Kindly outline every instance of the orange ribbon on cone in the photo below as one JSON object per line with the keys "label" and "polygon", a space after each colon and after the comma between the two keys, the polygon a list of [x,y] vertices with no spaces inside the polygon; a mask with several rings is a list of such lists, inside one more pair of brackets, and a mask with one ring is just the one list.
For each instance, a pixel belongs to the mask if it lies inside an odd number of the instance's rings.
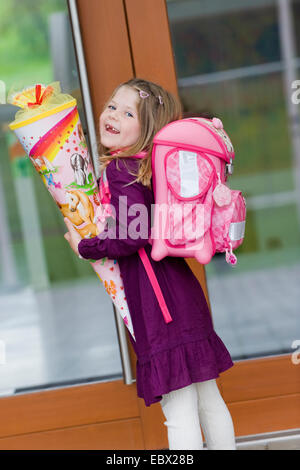
{"label": "orange ribbon on cone", "polygon": [[45,99],[49,97],[53,92],[53,88],[51,86],[47,86],[44,91],[45,92],[41,93],[42,89],[42,86],[39,84],[38,83],[35,87],[36,101],[34,102],[28,102],[27,105],[29,107],[38,106],[36,105],[41,105]]}

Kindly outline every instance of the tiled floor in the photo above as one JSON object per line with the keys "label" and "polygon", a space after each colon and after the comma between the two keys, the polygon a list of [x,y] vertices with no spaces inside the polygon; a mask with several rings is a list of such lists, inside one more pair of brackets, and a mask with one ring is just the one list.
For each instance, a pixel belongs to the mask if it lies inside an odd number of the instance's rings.
{"label": "tiled floor", "polygon": [[[7,291],[0,291],[0,344],[5,345],[5,364],[0,360],[0,394],[7,394],[19,389],[43,386],[50,384],[76,383],[106,377],[120,377],[122,373],[114,315],[110,301],[101,284],[96,278],[83,283],[57,286],[48,291],[34,293],[30,288],[23,288]],[[265,355],[276,353],[292,353],[291,345],[293,341],[300,338],[300,317],[299,313],[300,297],[300,264],[291,266],[258,271],[245,272],[238,275],[215,276],[209,279],[208,286],[216,331],[225,343],[234,359]]]}
{"label": "tiled floor", "polygon": [[293,353],[292,342],[300,338],[300,265],[296,264],[291,266],[248,272],[230,276],[216,277],[208,280],[208,287],[215,328],[235,359],[242,359],[246,357],[268,355],[274,353]]}

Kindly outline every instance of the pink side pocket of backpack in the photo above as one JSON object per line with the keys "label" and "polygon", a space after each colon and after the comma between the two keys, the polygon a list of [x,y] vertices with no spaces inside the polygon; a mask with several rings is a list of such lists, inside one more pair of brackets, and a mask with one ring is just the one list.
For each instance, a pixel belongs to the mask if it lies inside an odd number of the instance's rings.
{"label": "pink side pocket of backpack", "polygon": [[231,190],[232,195],[230,204],[222,207],[215,205],[212,218],[212,234],[214,238],[216,252],[223,252],[230,248],[235,249],[243,243],[244,236],[246,213],[246,205],[244,197],[242,195],[241,191],[235,190]]}

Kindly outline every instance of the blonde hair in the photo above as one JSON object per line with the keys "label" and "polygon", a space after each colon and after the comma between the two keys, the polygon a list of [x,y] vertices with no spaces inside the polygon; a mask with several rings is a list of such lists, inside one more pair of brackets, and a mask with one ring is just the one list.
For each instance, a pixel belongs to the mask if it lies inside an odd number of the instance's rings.
{"label": "blonde hair", "polygon": [[[180,102],[174,95],[163,88],[159,85],[143,79],[135,78],[121,84],[116,88],[107,102],[104,109],[113,98],[117,92],[121,87],[126,86],[136,90],[139,98],[137,107],[139,120],[141,125],[141,133],[137,142],[129,148],[125,149],[116,155],[111,155],[108,148],[99,143],[99,150],[100,170],[102,171],[112,159],[119,159],[133,156],[142,151],[146,151],[147,155],[142,159],[140,159],[137,173],[132,175],[137,178],[132,182],[140,182],[144,185],[151,188],[151,179],[152,175],[151,162],[151,155],[154,137],[157,132],[168,123],[181,118],[182,110]],[[146,98],[141,97],[140,92],[147,94]]]}

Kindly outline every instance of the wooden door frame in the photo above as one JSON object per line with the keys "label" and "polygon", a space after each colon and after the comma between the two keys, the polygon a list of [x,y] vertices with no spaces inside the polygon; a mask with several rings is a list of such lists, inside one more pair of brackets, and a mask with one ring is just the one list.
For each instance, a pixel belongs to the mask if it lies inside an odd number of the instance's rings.
{"label": "wooden door frame", "polygon": [[[136,385],[124,385],[123,380],[112,382],[98,383],[46,391],[0,399],[0,449],[158,449],[167,448],[167,438],[163,415],[159,403],[146,408],[143,401],[136,396]],[[134,76],[138,76],[160,83],[172,92],[177,93],[177,82],[165,0],[155,0],[155,9],[152,0],[77,0],[78,12],[96,128],[99,115],[105,99],[116,85]],[[300,386],[299,367],[293,364],[289,355],[236,362],[233,368],[221,375],[217,382],[222,394],[231,411],[237,436],[275,431],[300,427]],[[204,267],[192,260],[187,260],[202,286],[209,303]],[[135,357],[130,345],[132,364],[135,368]],[[100,44],[109,44],[109,54],[106,47],[101,48]]]}

